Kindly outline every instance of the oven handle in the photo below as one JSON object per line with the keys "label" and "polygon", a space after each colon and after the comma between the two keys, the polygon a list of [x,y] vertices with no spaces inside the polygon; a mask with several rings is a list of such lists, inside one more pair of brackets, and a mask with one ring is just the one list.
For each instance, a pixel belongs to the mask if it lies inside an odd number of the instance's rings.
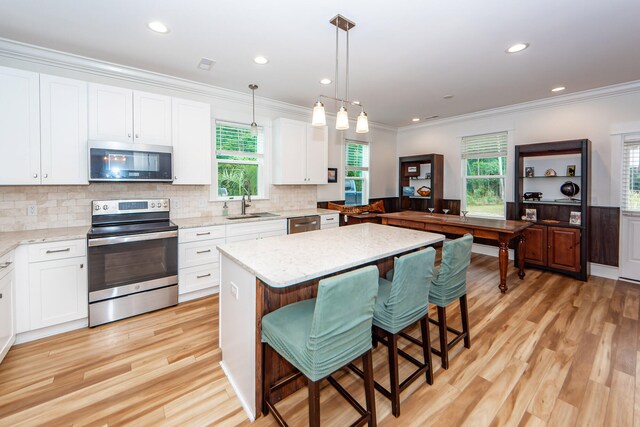
{"label": "oven handle", "polygon": [[134,242],[152,240],[171,238],[179,236],[177,231],[166,231],[164,232],[150,233],[125,236],[117,236],[101,238],[91,239],[88,240],[88,246],[91,247],[120,244]]}

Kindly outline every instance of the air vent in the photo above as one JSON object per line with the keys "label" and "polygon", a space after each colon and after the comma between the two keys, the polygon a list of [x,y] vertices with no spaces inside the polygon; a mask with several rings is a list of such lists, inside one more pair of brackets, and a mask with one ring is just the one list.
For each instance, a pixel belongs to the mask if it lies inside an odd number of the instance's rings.
{"label": "air vent", "polygon": [[210,71],[215,64],[215,61],[211,59],[203,57],[200,61],[198,65],[198,68],[202,70],[209,71]]}

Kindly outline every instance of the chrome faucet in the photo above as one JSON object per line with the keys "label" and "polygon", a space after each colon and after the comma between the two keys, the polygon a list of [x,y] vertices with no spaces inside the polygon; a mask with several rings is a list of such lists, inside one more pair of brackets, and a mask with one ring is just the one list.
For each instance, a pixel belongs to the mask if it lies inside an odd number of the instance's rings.
{"label": "chrome faucet", "polygon": [[[250,190],[251,186],[250,179],[249,181],[248,179],[243,182],[243,186],[242,191],[243,189],[244,193],[242,196],[241,205],[241,213],[242,215],[246,215],[246,208],[252,206],[246,202],[251,202],[251,192]],[[246,199],[248,201],[245,201],[245,197]]]}

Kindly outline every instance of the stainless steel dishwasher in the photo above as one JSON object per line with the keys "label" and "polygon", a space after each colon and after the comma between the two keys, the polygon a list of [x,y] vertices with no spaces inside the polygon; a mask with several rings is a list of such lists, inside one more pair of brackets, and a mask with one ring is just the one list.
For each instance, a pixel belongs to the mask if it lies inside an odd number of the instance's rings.
{"label": "stainless steel dishwasher", "polygon": [[311,216],[307,216],[291,218],[288,219],[288,234],[292,234],[310,231],[316,230],[320,229],[320,215],[313,215]]}

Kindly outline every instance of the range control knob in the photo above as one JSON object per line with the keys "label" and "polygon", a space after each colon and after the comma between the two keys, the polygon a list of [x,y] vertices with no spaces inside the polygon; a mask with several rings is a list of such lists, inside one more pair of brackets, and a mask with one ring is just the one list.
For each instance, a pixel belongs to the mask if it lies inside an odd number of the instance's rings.
{"label": "range control knob", "polygon": [[163,205],[165,208],[168,207],[168,203],[166,202],[165,201]]}
{"label": "range control knob", "polygon": [[151,208],[155,208],[155,203],[151,203]]}
{"label": "range control knob", "polygon": [[100,205],[95,205],[95,208],[93,208],[97,211],[101,209]]}
{"label": "range control knob", "polygon": [[105,204],[103,207],[103,210],[108,210],[109,206]]}

